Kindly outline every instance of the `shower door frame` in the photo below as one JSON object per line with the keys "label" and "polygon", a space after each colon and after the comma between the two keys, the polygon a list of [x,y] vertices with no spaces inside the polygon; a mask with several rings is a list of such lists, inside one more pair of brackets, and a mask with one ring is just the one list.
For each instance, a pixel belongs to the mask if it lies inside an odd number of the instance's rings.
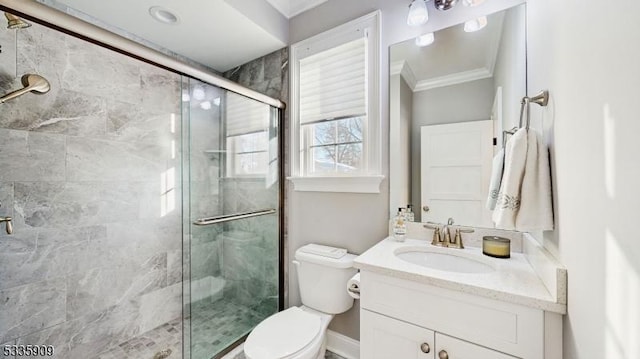
{"label": "shower door frame", "polygon": [[[285,147],[285,130],[284,125],[286,106],[284,102],[250,89],[218,75],[195,67],[187,63],[92,24],[32,0],[0,0],[0,10],[8,12],[25,19],[73,37],[77,38],[182,76],[200,81],[244,96],[268,105],[277,109],[278,133],[278,162],[279,170],[278,187],[279,191],[278,198],[278,274],[278,311],[284,310],[286,300],[286,286],[285,277],[286,271],[285,222]],[[220,357],[231,351],[246,339],[246,335],[230,345],[215,357]],[[182,318],[184,323],[184,314],[185,302],[182,306],[183,313]],[[183,329],[183,348],[185,334]]]}

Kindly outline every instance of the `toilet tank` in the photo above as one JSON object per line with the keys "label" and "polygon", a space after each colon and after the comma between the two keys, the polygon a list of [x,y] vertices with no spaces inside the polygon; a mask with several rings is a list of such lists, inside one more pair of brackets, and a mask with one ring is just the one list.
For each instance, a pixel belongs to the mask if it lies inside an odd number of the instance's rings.
{"label": "toilet tank", "polygon": [[354,299],[347,294],[347,283],[350,278],[357,273],[357,269],[353,267],[353,262],[356,256],[348,253],[339,258],[332,258],[316,254],[305,252],[305,246],[300,248],[296,251],[294,264],[297,268],[299,288],[301,297],[302,304],[313,309],[330,314],[337,314],[345,312],[353,306]]}

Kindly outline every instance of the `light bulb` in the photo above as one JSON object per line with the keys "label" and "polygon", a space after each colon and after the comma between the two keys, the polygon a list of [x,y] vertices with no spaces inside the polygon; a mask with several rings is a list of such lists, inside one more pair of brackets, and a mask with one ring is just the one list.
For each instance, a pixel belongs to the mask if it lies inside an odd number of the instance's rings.
{"label": "light bulb", "polygon": [[190,100],[190,96],[188,92],[189,91],[183,91],[182,96],[182,101],[185,102],[189,102]]}
{"label": "light bulb", "polygon": [[220,106],[221,102],[221,98],[219,97],[218,97],[213,100],[213,104],[217,106]]}
{"label": "light bulb", "polygon": [[428,13],[426,3],[424,0],[414,0],[409,6],[409,13],[407,19],[407,24],[410,26],[419,26],[425,24],[428,20]]}
{"label": "light bulb", "polygon": [[488,21],[486,16],[483,16],[476,19],[465,22],[464,27],[464,31],[467,32],[473,32],[478,31],[485,27],[487,25]]}
{"label": "light bulb", "polygon": [[435,33],[427,33],[416,37],[415,41],[416,45],[420,47],[424,47],[429,45],[433,43],[435,39],[434,34]]}
{"label": "light bulb", "polygon": [[194,87],[192,93],[194,99],[199,101],[204,100],[206,95],[203,87],[199,85],[198,85]]}
{"label": "light bulb", "polygon": [[212,108],[212,105],[210,101],[205,101],[201,103],[200,102],[200,107],[204,110],[208,110]]}

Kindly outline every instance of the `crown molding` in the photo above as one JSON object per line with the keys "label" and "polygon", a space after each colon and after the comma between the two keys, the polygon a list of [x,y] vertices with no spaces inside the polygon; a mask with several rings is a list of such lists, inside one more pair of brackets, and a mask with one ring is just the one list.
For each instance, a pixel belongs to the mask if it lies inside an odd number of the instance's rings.
{"label": "crown molding", "polygon": [[402,68],[406,62],[405,60],[398,60],[400,61],[396,61],[390,64],[390,75],[392,76],[401,74]]}
{"label": "crown molding", "polygon": [[405,81],[412,91],[414,91],[417,83],[417,79],[415,75],[408,62],[404,60],[393,62],[390,66],[390,75],[400,75]]}
{"label": "crown molding", "polygon": [[418,81],[413,89],[414,92],[422,91],[442,87],[489,78],[493,76],[492,72],[485,67],[461,72],[439,77],[426,80]]}

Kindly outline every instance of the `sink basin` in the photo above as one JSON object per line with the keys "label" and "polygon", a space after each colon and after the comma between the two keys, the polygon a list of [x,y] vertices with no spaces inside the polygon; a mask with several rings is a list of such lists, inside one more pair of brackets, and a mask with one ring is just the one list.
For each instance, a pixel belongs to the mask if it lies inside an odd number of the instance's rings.
{"label": "sink basin", "polygon": [[491,265],[480,261],[453,253],[445,253],[430,251],[426,249],[411,248],[407,248],[403,250],[396,250],[395,255],[400,259],[407,262],[428,268],[447,272],[466,273],[489,273],[495,270]]}

